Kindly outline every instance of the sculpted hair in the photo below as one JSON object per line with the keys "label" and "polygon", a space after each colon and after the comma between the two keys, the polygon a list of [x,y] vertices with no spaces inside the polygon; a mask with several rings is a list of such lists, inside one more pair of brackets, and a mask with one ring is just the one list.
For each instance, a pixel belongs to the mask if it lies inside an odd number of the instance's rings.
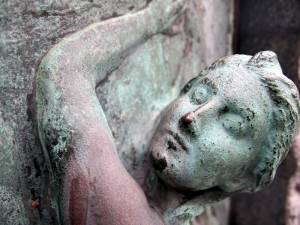
{"label": "sculpted hair", "polygon": [[256,179],[254,190],[260,189],[273,181],[277,168],[288,153],[293,138],[297,131],[299,123],[299,96],[298,91],[294,83],[285,76],[283,74],[279,63],[276,54],[270,51],[265,51],[257,53],[244,65],[247,69],[258,74],[262,83],[267,89],[273,106],[271,126],[269,130],[268,138],[259,158],[259,163],[254,171],[254,175]]}

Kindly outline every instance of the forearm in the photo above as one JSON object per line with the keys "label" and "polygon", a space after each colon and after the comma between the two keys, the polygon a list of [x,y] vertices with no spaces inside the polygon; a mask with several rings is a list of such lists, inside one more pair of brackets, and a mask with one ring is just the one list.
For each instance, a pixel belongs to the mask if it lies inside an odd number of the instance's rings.
{"label": "forearm", "polygon": [[[104,213],[101,224],[133,224],[127,216],[132,215],[137,224],[162,224],[157,215],[153,213],[148,204],[144,194],[133,178],[129,175],[121,163],[113,143],[113,139],[103,111],[95,92],[96,84],[106,77],[110,71],[117,67],[132,49],[162,29],[163,23],[157,23],[156,19],[161,13],[154,15],[148,12],[155,12],[155,10],[145,9],[137,13],[94,24],[65,38],[50,50],[48,54],[43,58],[37,73],[36,93],[37,103],[37,114],[39,134],[45,155],[49,162],[47,152],[50,152],[52,165],[65,169],[63,190],[68,197],[59,198],[58,203],[66,205],[65,210],[66,218],[70,219],[70,223],[81,220],[84,225],[94,224],[90,220],[96,221],[98,214]],[[165,25],[177,17],[177,10],[169,10]],[[179,8],[183,1],[178,1],[173,8]],[[153,8],[161,9],[158,1]],[[67,158],[67,163],[63,160],[63,167],[60,159],[65,157]],[[88,217],[92,211],[94,216]],[[68,199],[68,203],[62,202]],[[91,204],[90,199],[94,199]],[[118,222],[114,222],[116,217]]]}
{"label": "forearm", "polygon": [[[54,109],[59,110],[55,112],[64,118],[63,122],[67,124],[71,131],[71,135],[70,142],[67,142],[65,147],[68,151],[64,167],[63,184],[62,183],[63,194],[60,198],[59,206],[63,208],[63,219],[65,224],[76,225],[113,224],[130,225],[139,224],[152,225],[163,224],[157,214],[149,207],[145,195],[139,186],[128,173],[119,159],[111,132],[105,119],[105,115],[93,89],[88,81],[84,79],[80,81],[76,80],[72,83],[65,84],[59,93],[53,92],[55,84],[49,80],[45,87],[49,97],[59,96],[58,106],[48,104],[54,101],[48,99],[47,107],[40,108],[40,110],[47,111]],[[44,124],[44,134],[50,128],[57,125],[52,125],[53,120],[43,117],[47,124]],[[48,140],[51,144],[54,140]],[[78,89],[77,85],[82,87]],[[47,151],[53,151],[51,148]]]}
{"label": "forearm", "polygon": [[[46,65],[50,64],[51,69],[53,73],[60,73],[65,78],[71,79],[75,76],[78,76],[78,72],[84,73],[86,79],[91,80],[93,87],[102,80],[112,71],[117,68],[125,57],[137,46],[146,41],[154,35],[168,28],[182,12],[184,8],[184,0],[154,0],[146,8],[137,12],[108,20],[95,23],[77,32],[66,37],[51,49],[42,61],[41,65]],[[61,79],[61,76],[56,76],[56,79]]]}
{"label": "forearm", "polygon": [[51,64],[54,73],[60,73],[61,75],[57,76],[57,80],[61,77],[72,79],[79,74],[78,71],[84,72],[87,79],[91,80],[94,86],[108,75],[113,70],[118,67],[124,58],[137,46],[145,41],[157,32],[157,27],[154,19],[146,8],[142,10],[134,13],[104,21],[95,23],[77,32],[66,37],[51,49],[47,55],[44,58],[41,65],[47,65]]}

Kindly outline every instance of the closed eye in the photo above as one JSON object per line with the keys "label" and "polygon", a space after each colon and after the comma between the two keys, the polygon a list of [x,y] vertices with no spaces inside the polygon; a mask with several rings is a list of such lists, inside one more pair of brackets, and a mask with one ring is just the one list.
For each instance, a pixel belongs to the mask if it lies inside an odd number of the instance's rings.
{"label": "closed eye", "polygon": [[248,124],[244,117],[238,113],[230,110],[231,109],[227,106],[225,106],[220,112],[219,119],[222,124],[222,125],[226,131],[233,135],[238,136],[242,136],[246,135],[249,128]]}

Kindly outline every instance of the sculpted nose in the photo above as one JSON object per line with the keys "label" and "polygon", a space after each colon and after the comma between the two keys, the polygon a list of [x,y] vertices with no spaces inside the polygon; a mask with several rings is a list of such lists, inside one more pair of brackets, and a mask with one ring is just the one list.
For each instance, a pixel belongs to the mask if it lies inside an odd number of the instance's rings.
{"label": "sculpted nose", "polygon": [[212,109],[217,109],[220,107],[221,103],[216,99],[203,104],[199,106],[196,109],[185,114],[181,117],[181,120],[183,124],[188,125],[192,124],[193,121],[202,114],[207,114],[209,111],[210,113]]}
{"label": "sculpted nose", "polygon": [[195,117],[195,113],[193,112],[189,112],[187,113],[183,116],[182,116],[181,120],[184,124],[188,125],[192,123],[193,122]]}

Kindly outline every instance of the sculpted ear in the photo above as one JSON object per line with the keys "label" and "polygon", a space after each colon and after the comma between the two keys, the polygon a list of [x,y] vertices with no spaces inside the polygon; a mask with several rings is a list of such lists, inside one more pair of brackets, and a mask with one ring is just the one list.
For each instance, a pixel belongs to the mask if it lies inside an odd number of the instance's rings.
{"label": "sculpted ear", "polygon": [[271,51],[262,51],[257,53],[245,64],[251,67],[255,67],[258,69],[269,69],[274,71],[274,70],[279,72],[282,73],[282,71],[277,57],[276,53],[275,53]]}

